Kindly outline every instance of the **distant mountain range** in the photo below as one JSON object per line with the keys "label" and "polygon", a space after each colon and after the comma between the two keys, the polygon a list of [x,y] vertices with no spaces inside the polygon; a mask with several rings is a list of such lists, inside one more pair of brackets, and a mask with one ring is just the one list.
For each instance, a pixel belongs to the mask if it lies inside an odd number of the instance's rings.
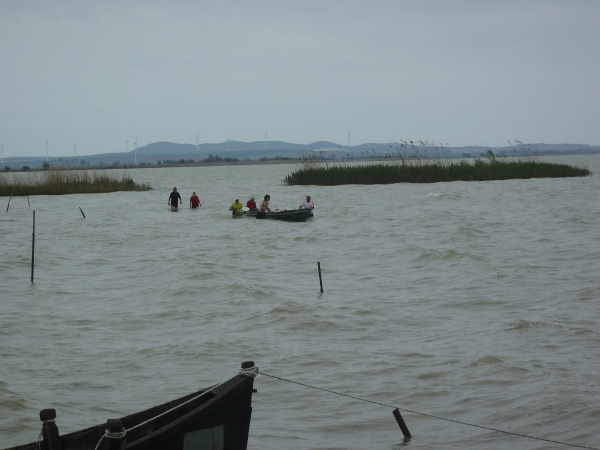
{"label": "distant mountain range", "polygon": [[[85,165],[104,165],[142,163],[155,163],[166,160],[191,159],[196,161],[206,158],[209,154],[232,158],[256,160],[260,158],[287,157],[299,157],[301,152],[317,151],[327,155],[335,151],[340,159],[349,155],[353,157],[377,156],[389,151],[393,151],[401,145],[397,143],[366,143],[348,147],[328,141],[319,141],[308,144],[298,144],[279,141],[265,141],[244,142],[232,140],[220,143],[205,143],[198,146],[191,144],[181,144],[169,142],[157,142],[138,148],[136,156],[133,150],[126,153],[109,153],[81,156],[75,161],[73,157],[52,157],[49,162],[54,165],[68,165],[81,164],[82,159]],[[444,149],[450,156],[478,157],[489,149],[509,156],[517,152],[529,149],[539,155],[564,154],[585,154],[600,153],[600,146],[591,146],[583,144],[517,144],[500,148],[482,146],[448,147]],[[41,167],[46,161],[46,157],[4,157],[4,165],[13,168],[28,166],[34,168]],[[427,149],[434,150],[433,146]]]}

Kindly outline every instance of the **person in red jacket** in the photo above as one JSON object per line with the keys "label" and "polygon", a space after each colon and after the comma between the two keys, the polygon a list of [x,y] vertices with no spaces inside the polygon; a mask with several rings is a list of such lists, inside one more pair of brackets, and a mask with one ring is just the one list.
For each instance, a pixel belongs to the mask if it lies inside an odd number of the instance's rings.
{"label": "person in red jacket", "polygon": [[257,210],[257,206],[254,197],[251,197],[250,200],[247,201],[246,206],[251,211]]}
{"label": "person in red jacket", "polygon": [[196,192],[193,192],[193,194],[190,198],[190,209],[198,209],[201,205],[199,197],[196,194]]}

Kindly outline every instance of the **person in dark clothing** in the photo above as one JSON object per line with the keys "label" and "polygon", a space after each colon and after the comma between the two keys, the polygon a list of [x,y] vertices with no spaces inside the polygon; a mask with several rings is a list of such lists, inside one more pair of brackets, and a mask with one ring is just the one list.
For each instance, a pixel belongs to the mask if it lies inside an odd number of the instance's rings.
{"label": "person in dark clothing", "polygon": [[172,212],[173,211],[177,211],[179,202],[182,202],[182,199],[180,195],[177,191],[177,187],[174,187],[172,192],[169,197],[168,203],[171,207]]}

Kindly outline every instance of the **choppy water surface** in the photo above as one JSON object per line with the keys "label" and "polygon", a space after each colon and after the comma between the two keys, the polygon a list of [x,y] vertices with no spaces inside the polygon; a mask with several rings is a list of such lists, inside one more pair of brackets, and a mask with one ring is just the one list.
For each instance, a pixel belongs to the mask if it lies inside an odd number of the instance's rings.
{"label": "choppy water surface", "polygon": [[[132,177],[159,187],[151,192],[45,197],[13,198],[9,212],[0,217],[0,448],[35,441],[40,429],[38,411],[51,406],[57,409],[59,431],[65,433],[152,406],[234,376],[241,361],[251,359],[265,372],[395,405],[468,422],[592,446],[600,446],[600,200],[600,177],[376,186],[287,187],[280,184],[292,165],[133,170]],[[249,446],[253,449],[398,449],[404,441],[390,410],[258,376]],[[413,448],[538,449],[565,447],[503,435],[407,413],[403,414],[414,438],[406,444]],[[273,207],[296,207],[307,193],[315,199],[317,218],[304,224],[229,218],[228,208],[233,199],[271,193]],[[197,190],[204,206],[200,211],[169,212],[166,203],[171,186],[177,186],[185,199]],[[32,210],[36,210],[36,284],[29,284]],[[600,173],[600,156],[562,158]],[[325,293],[320,295],[316,261],[322,264]]]}

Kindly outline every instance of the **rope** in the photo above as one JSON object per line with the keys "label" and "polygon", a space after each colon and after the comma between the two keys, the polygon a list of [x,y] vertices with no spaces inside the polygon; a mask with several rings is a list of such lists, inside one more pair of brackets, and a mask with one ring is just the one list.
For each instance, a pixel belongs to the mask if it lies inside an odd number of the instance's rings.
{"label": "rope", "polygon": [[200,394],[168,410],[134,426],[128,429],[124,428],[122,432],[112,433],[105,429],[105,434],[101,437],[96,446],[94,450],[98,450],[104,438],[119,439],[125,436],[127,432],[131,431],[144,425],[169,413],[193,401],[194,401],[208,393],[212,390],[222,385],[227,382],[224,382],[210,387]]}
{"label": "rope", "polygon": [[397,407],[393,405],[363,398],[327,389],[306,384],[277,376],[268,374],[264,372],[260,372],[262,375],[313,389],[322,391],[346,397],[365,402],[387,407],[424,416],[447,421],[459,424],[478,428],[505,434],[558,444],[573,447],[595,450],[600,450],[600,448],[575,444],[538,437],[515,432],[512,432],[480,425],[469,423],[431,414],[421,412],[406,408]]}
{"label": "rope", "polygon": [[136,425],[126,430],[126,431],[130,431],[140,427],[175,410],[203,396],[208,393],[212,390],[224,384],[225,382],[218,384],[206,389],[203,393],[180,404],[158,415]]}
{"label": "rope", "polygon": [[127,434],[127,430],[125,429],[120,430],[122,431],[115,432],[111,432],[107,429],[104,436],[109,439],[119,439],[123,438]]}
{"label": "rope", "polygon": [[98,450],[104,438],[111,439],[120,439],[125,436],[128,430],[124,429],[122,431],[118,432],[111,432],[107,429],[106,428],[104,435],[102,435],[95,448],[95,450]]}
{"label": "rope", "polygon": [[98,442],[95,448],[95,450],[98,450],[105,436],[106,435],[102,435],[102,436]]}
{"label": "rope", "polygon": [[[42,429],[39,434],[37,442],[35,447],[34,450],[41,450],[41,444],[43,440],[43,429]],[[55,421],[55,419],[49,419],[42,421],[42,423],[56,422]]]}
{"label": "rope", "polygon": [[240,369],[239,374],[240,375],[247,376],[251,378],[256,378],[257,374],[258,376],[259,371],[258,367],[252,367],[250,368]]}
{"label": "rope", "polygon": [[41,430],[34,450],[37,450],[41,448],[41,442],[43,437],[43,433]]}

